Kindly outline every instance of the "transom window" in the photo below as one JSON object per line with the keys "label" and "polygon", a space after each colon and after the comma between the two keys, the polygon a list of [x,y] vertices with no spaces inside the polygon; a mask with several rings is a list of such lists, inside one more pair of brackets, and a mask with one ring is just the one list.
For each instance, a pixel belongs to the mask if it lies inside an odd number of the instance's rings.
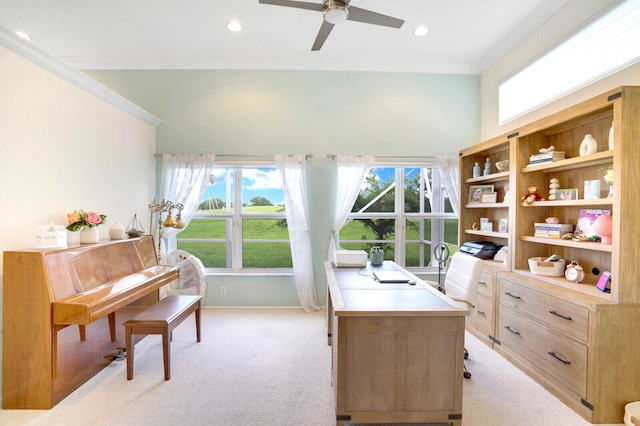
{"label": "transom window", "polygon": [[438,266],[432,258],[432,246],[440,242],[446,242],[452,245],[457,245],[458,220],[449,201],[438,169],[434,167],[410,166],[398,167],[375,167],[371,169],[359,194],[346,225],[340,230],[340,244],[342,248],[369,251],[372,246],[383,246],[385,260],[393,260],[406,267],[423,268]]}
{"label": "transom window", "polygon": [[200,258],[206,268],[237,271],[251,269],[265,269],[292,268],[290,245],[285,213],[283,185],[280,173],[276,167],[262,167],[219,167],[214,169],[214,179],[205,192],[201,203],[196,213],[186,229],[177,235],[177,248],[191,253]]}

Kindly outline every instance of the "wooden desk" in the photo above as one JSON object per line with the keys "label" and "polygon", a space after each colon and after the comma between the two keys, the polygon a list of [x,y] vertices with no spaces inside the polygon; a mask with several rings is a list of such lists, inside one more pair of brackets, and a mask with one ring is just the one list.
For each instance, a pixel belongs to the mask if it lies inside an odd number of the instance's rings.
{"label": "wooden desk", "polygon": [[[454,306],[448,298],[393,262],[386,262],[380,267],[367,266],[363,271],[357,268],[334,268],[330,262],[326,262],[328,318],[328,342],[332,347],[332,380],[336,404],[336,425],[340,426],[346,423],[422,423],[435,422],[461,426],[465,316],[470,312]],[[414,280],[417,284],[380,284],[372,278],[373,270],[399,269]]]}

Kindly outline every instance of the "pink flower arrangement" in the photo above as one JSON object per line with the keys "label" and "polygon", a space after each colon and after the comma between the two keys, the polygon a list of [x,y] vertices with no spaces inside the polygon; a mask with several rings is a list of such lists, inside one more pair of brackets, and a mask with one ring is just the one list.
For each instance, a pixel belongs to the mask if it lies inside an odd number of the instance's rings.
{"label": "pink flower arrangement", "polygon": [[68,224],[66,229],[70,231],[79,231],[83,227],[90,227],[97,226],[106,222],[106,215],[95,213],[97,212],[91,211],[86,212],[83,210],[79,211],[75,210],[73,212],[67,214],[67,220]]}

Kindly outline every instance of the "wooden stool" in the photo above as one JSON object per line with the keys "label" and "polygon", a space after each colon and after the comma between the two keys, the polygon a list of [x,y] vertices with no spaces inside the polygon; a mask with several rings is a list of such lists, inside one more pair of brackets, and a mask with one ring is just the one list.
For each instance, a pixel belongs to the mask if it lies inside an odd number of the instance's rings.
{"label": "wooden stool", "polygon": [[127,360],[127,380],[133,379],[134,354],[134,347],[131,336],[135,334],[161,334],[163,340],[164,372],[165,380],[170,380],[170,343],[172,332],[179,324],[193,312],[195,312],[197,338],[197,342],[201,342],[200,321],[200,311],[202,296],[178,295],[166,297],[139,314],[124,323],[125,329]]}

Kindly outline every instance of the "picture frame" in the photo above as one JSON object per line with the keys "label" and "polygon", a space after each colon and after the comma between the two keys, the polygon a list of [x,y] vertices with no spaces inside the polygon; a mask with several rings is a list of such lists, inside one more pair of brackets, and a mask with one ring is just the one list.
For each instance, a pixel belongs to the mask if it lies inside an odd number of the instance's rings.
{"label": "picture frame", "polygon": [[584,183],[584,199],[596,199],[600,198],[600,180],[585,180]]}
{"label": "picture frame", "polygon": [[611,273],[607,271],[604,271],[601,275],[596,285],[597,289],[603,292],[610,292],[610,285]]}
{"label": "picture frame", "polygon": [[471,185],[469,188],[469,195],[468,204],[477,204],[481,203],[481,194],[486,193],[494,193],[494,185]]}
{"label": "picture frame", "polygon": [[573,188],[569,189],[557,189],[556,196],[556,200],[563,201],[573,200],[577,200],[578,198],[578,189],[576,188]]}
{"label": "picture frame", "polygon": [[497,193],[495,192],[482,192],[480,195],[480,203],[496,203],[497,201]]}

